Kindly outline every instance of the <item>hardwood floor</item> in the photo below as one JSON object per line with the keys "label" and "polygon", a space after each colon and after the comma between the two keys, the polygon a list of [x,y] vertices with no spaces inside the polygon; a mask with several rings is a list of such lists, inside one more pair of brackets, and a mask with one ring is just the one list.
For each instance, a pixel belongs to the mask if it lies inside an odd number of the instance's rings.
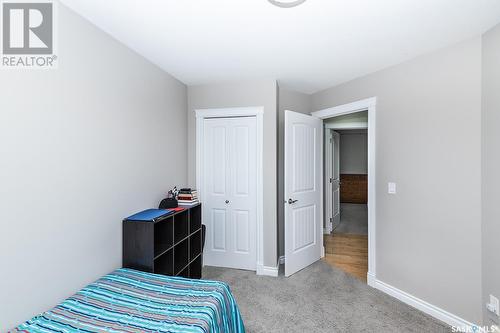
{"label": "hardwood floor", "polygon": [[368,263],[368,237],[365,235],[339,234],[334,234],[332,235],[324,235],[325,257],[322,259],[329,264],[342,270],[352,275],[366,283],[367,279]]}

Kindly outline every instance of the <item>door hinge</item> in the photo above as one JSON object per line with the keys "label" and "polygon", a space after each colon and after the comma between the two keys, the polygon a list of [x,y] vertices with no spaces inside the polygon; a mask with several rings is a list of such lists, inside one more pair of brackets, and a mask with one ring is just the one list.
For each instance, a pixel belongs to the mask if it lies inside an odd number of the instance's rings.
{"label": "door hinge", "polygon": [[333,218],[330,218],[330,223],[333,223]]}
{"label": "door hinge", "polygon": [[330,178],[329,181],[331,183],[333,183],[333,178]]}

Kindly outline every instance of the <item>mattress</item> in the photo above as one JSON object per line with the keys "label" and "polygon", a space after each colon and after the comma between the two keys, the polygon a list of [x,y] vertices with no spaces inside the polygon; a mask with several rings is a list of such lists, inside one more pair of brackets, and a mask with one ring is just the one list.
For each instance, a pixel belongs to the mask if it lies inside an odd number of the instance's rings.
{"label": "mattress", "polygon": [[160,333],[165,332],[208,333],[227,332],[242,333],[246,331],[237,305],[228,285],[222,282],[201,280],[196,280],[152,274],[129,269],[118,269],[86,287],[51,310],[39,315],[15,328],[12,332],[57,333],[74,332],[143,332]]}

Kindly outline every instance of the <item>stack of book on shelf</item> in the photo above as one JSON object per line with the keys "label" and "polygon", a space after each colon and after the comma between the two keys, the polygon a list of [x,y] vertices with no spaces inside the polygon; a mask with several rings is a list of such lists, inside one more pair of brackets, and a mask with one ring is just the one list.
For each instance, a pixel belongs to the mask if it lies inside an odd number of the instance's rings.
{"label": "stack of book on shelf", "polygon": [[197,191],[193,189],[189,188],[184,188],[179,191],[178,198],[178,202],[179,206],[192,206],[198,204],[198,200]]}

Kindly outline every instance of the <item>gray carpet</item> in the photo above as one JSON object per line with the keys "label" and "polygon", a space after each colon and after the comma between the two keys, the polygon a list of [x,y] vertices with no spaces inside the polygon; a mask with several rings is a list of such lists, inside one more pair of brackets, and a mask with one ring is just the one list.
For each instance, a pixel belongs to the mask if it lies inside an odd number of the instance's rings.
{"label": "gray carpet", "polygon": [[254,272],[212,267],[204,267],[203,278],[228,282],[239,305],[246,328],[248,333],[265,332],[306,332],[310,333],[333,332],[450,332],[450,328],[443,323],[379,291],[372,288],[339,270],[333,268],[322,261],[320,261],[288,278],[281,276],[277,278],[257,276]]}
{"label": "gray carpet", "polygon": [[341,203],[340,210],[341,208],[341,218],[340,223],[336,229],[335,227],[334,233],[350,234],[361,235],[368,235],[368,208],[366,204],[359,204]]}

